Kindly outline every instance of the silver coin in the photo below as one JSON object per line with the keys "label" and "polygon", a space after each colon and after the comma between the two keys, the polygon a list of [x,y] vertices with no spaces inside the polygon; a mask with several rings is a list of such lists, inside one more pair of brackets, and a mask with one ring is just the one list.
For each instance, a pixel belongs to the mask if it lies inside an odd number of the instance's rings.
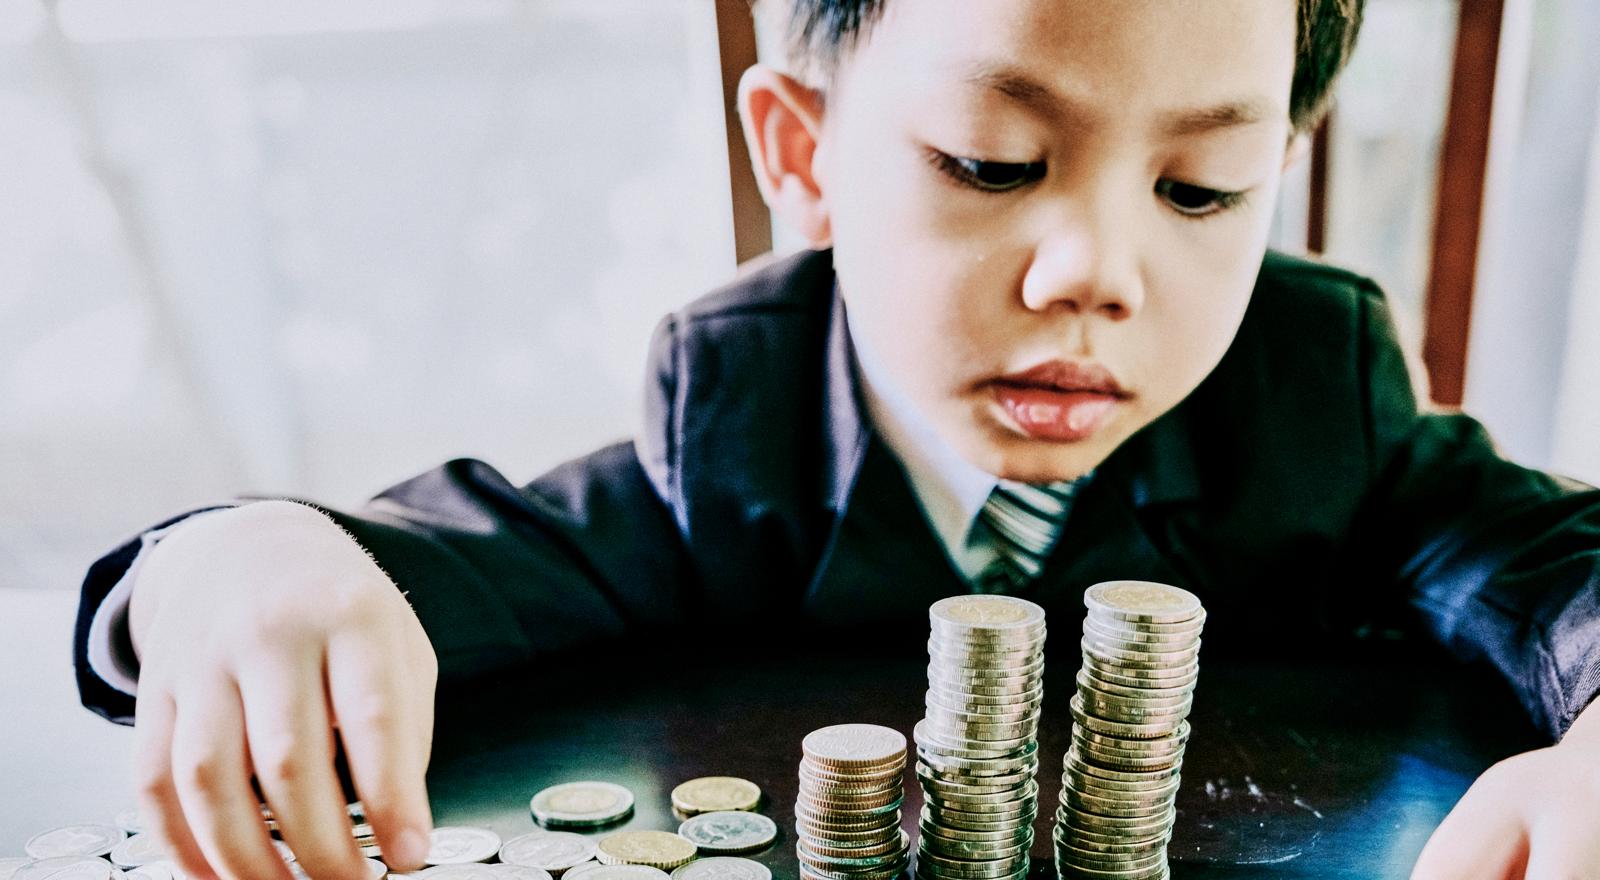
{"label": "silver coin", "polygon": [[115,870],[111,864],[103,858],[76,856],[60,856],[36,860],[18,869],[13,876],[13,880],[110,880]]}
{"label": "silver coin", "polygon": [[146,828],[141,815],[137,809],[129,809],[118,813],[114,820],[114,824],[130,835],[145,832]]}
{"label": "silver coin", "polygon": [[10,880],[18,870],[34,860],[27,858],[0,858],[0,880]]}
{"label": "silver coin", "polygon": [[88,824],[59,827],[36,835],[26,843],[24,849],[27,855],[37,860],[72,856],[89,857],[106,855],[127,836],[119,827],[105,825]]}
{"label": "silver coin", "polygon": [[570,832],[536,831],[510,839],[503,844],[498,856],[502,863],[537,868],[548,871],[561,872],[595,858],[598,846],[594,839]]}
{"label": "silver coin", "polygon": [[435,866],[484,862],[496,855],[501,847],[501,838],[491,830],[466,826],[436,827],[431,834],[431,846],[424,860],[427,864]]}
{"label": "silver coin", "polygon": [[131,868],[126,870],[125,875],[128,880],[177,880],[179,873],[175,864],[169,861],[158,861]]}
{"label": "silver coin", "polygon": [[541,868],[520,865],[502,864],[492,864],[487,866],[490,870],[492,876],[498,880],[553,880],[551,873]]}
{"label": "silver coin", "polygon": [[672,873],[672,880],[771,880],[772,876],[770,869],[758,862],[743,858],[723,856],[717,856],[698,859],[679,868]]}
{"label": "silver coin", "polygon": [[670,880],[670,876],[664,871],[653,867],[637,865],[604,865],[597,863],[577,866],[563,875],[563,880],[664,880]]}
{"label": "silver coin", "polygon": [[114,864],[123,868],[133,868],[154,862],[170,859],[170,854],[165,850],[162,842],[156,836],[146,833],[139,833],[131,836],[118,843],[110,852],[109,857]]}
{"label": "silver coin", "polygon": [[426,868],[406,876],[418,880],[491,880],[494,876],[491,865],[479,863],[453,863]]}
{"label": "silver coin", "polygon": [[582,781],[551,786],[540,791],[530,799],[530,810],[534,819],[541,825],[581,827],[604,825],[618,820],[632,813],[635,800],[632,792],[623,786],[601,781]]}
{"label": "silver coin", "polygon": [[684,822],[678,829],[678,833],[692,842],[704,853],[740,853],[760,849],[772,843],[777,837],[777,825],[769,818],[759,814],[742,811],[718,811],[698,815]]}

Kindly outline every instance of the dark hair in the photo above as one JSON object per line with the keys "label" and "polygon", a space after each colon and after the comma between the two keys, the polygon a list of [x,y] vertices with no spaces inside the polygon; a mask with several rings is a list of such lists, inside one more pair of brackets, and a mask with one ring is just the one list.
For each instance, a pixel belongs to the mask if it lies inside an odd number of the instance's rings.
{"label": "dark hair", "polygon": [[[1291,92],[1290,119],[1295,131],[1310,131],[1319,123],[1328,105],[1335,79],[1350,57],[1362,20],[1365,0],[1298,0],[1299,17],[1296,61]],[[829,82],[846,56],[881,15],[886,0],[751,0],[753,6],[777,3],[788,14],[782,23],[789,60],[797,74],[819,83]]]}

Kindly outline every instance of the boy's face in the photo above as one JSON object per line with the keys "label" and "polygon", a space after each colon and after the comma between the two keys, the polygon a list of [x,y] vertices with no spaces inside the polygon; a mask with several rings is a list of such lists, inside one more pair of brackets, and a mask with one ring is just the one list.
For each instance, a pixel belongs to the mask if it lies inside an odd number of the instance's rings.
{"label": "boy's face", "polygon": [[1296,37],[1295,0],[888,0],[884,16],[842,65],[818,124],[811,167],[853,329],[948,442],[978,467],[1008,479],[1039,481],[1075,478],[1097,466],[1124,440],[1184,399],[1215,366],[1237,331],[1258,271],[1290,138],[1288,110]]}

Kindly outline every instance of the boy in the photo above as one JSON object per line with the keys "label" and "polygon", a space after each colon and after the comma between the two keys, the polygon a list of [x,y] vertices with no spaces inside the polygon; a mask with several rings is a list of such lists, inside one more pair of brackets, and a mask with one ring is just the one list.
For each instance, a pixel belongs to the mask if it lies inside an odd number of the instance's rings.
{"label": "boy", "polygon": [[1242,641],[1280,618],[1319,622],[1328,640],[1388,627],[1408,614],[1461,656],[1494,662],[1559,745],[1498,764],[1475,785],[1422,854],[1418,877],[1574,876],[1600,874],[1600,845],[1586,824],[1600,802],[1600,709],[1583,713],[1597,687],[1600,493],[1503,462],[1469,418],[1418,415],[1381,296],[1368,282],[1337,270],[1263,253],[1278,180],[1316,119],[1357,32],[1361,0],[787,0],[798,77],[757,66],[740,83],[741,115],[765,197],[814,249],[766,268],[664,321],[653,346],[648,418],[640,438],[565,465],[521,490],[479,462],[455,461],[387,492],[356,516],[271,500],[208,514],[113,552],[88,574],[77,653],[85,702],[112,718],[129,715],[133,681],[109,686],[119,637],[139,660],[136,709],[141,805],[192,875],[286,880],[256,813],[253,772],[302,864],[318,880],[360,877],[331,763],[335,722],[369,818],[394,867],[419,861],[429,821],[424,788],[435,674],[452,681],[594,639],[705,620],[795,621],[796,628],[892,623],[919,632],[932,599],[972,589],[1018,592],[1075,621],[1083,587],[1112,577],[1169,581],[1197,592],[1209,607],[1208,642]]}

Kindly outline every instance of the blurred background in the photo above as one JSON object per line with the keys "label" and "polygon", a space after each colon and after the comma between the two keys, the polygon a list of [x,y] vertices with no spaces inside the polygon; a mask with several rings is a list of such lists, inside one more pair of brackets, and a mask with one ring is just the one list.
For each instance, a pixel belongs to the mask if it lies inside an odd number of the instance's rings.
{"label": "blurred background", "polygon": [[[245,492],[295,493],[345,507],[453,456],[483,457],[518,482],[633,430],[648,334],[661,314],[734,275],[736,177],[729,170],[717,4],[710,0],[278,0],[270,4],[54,2],[7,0],[0,10],[0,588],[72,589],[95,556],[164,515]],[[1519,461],[1600,483],[1600,52],[1600,5],[1588,0],[1512,0],[1505,5],[1472,311],[1463,402]],[[1369,0],[1369,19],[1325,141],[1325,258],[1376,277],[1396,302],[1410,342],[1420,352],[1432,260],[1439,177],[1459,13],[1454,0]],[[1275,244],[1303,254],[1314,186],[1304,165],[1285,189]],[[796,244],[774,229],[780,251]]]}

